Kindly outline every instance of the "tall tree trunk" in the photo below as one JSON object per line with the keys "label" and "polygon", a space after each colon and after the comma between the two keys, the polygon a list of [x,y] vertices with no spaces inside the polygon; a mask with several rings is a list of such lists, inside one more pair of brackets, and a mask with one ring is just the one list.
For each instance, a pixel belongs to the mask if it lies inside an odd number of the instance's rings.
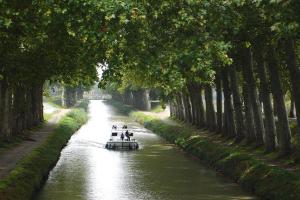
{"label": "tall tree trunk", "polygon": [[227,131],[226,135],[230,138],[236,137],[235,121],[234,120],[233,108],[231,94],[232,94],[231,91],[229,83],[228,74],[228,69],[223,69],[222,75],[224,99],[224,111],[225,118],[224,116],[225,124],[225,130]]}
{"label": "tall tree trunk", "polygon": [[290,153],[291,149],[291,135],[288,118],[285,105],[283,94],[280,77],[279,78],[278,68],[278,64],[276,55],[275,50],[273,46],[270,46],[268,50],[268,68],[270,73],[271,87],[273,95],[274,102],[276,102],[276,106],[278,119],[278,126],[279,130],[277,131],[278,135],[278,140],[281,154],[285,155]]}
{"label": "tall tree trunk", "polygon": [[199,111],[199,117],[200,127],[203,128],[205,127],[206,121],[205,116],[205,112],[203,100],[202,95],[203,87],[201,85],[197,85],[197,90],[199,91],[198,95],[199,93],[199,97],[196,99],[198,99]]}
{"label": "tall tree trunk", "polygon": [[262,53],[261,48],[258,48],[256,57],[258,76],[259,74],[260,86],[260,93],[261,99],[263,103],[264,112],[265,124],[265,135],[266,151],[269,152],[273,151],[275,148],[275,139],[276,129],[273,110],[271,100],[269,88],[268,86],[269,84],[267,80],[265,65],[264,59]]}
{"label": "tall tree trunk", "polygon": [[206,90],[208,90],[207,86],[204,86],[204,92],[205,106],[205,110],[206,122],[206,126],[210,131],[211,127],[211,112],[209,104],[208,95],[209,91]]}
{"label": "tall tree trunk", "polygon": [[237,81],[236,71],[236,67],[234,63],[233,65],[230,66],[230,79],[233,97],[234,107],[235,118],[236,124],[236,142],[240,142],[244,137],[245,135],[244,131],[245,129],[244,124],[244,120],[242,104],[239,92]]}
{"label": "tall tree trunk", "polygon": [[65,104],[67,107],[71,107],[75,105],[76,103],[76,89],[72,87],[68,86],[65,89]]}
{"label": "tall tree trunk", "polygon": [[291,80],[292,88],[292,95],[295,102],[296,113],[297,121],[297,156],[299,160],[300,158],[300,77],[300,68],[296,61],[297,58],[295,48],[295,40],[293,39],[288,39],[285,41],[286,61]]}
{"label": "tall tree trunk", "polygon": [[149,95],[149,90],[145,89],[140,89],[136,91],[133,91],[134,102],[134,106],[138,109],[147,111],[151,110],[151,105]]}
{"label": "tall tree trunk", "polygon": [[244,61],[245,63],[243,69],[244,73],[243,74],[248,86],[249,100],[250,103],[252,108],[254,117],[256,134],[256,144],[259,146],[263,144],[264,143],[263,138],[264,132],[264,127],[261,109],[260,105],[258,101],[257,93],[254,76],[253,69],[253,61],[252,52],[250,48],[244,48]]}
{"label": "tall tree trunk", "polygon": [[217,72],[216,77],[216,84],[217,100],[217,132],[221,133],[222,129],[222,122],[223,116],[222,99],[222,86],[221,81],[220,72]]}
{"label": "tall tree trunk", "polygon": [[18,84],[14,91],[13,106],[13,118],[12,122],[13,126],[13,131],[12,129],[13,134],[21,134],[24,129],[24,124],[23,126],[24,120],[24,111],[25,113],[24,107],[25,107],[24,103],[25,99],[24,88],[22,85],[23,84]]}
{"label": "tall tree trunk", "polygon": [[216,127],[217,127],[216,123],[215,110],[213,103],[212,86],[207,84],[206,86],[205,84],[205,93],[206,109],[207,123],[210,131],[216,131]]}
{"label": "tall tree trunk", "polygon": [[31,86],[27,86],[26,93],[26,120],[27,118],[26,122],[27,128],[29,128],[33,126],[33,121],[32,104],[32,88]]}
{"label": "tall tree trunk", "polygon": [[11,122],[12,112],[12,107],[11,109],[12,101],[12,90],[9,85],[5,82],[3,84],[3,107],[2,126],[2,133],[4,137],[5,140],[9,141],[11,140],[12,132]]}
{"label": "tall tree trunk", "polygon": [[181,95],[179,92],[176,96],[176,101],[178,106],[179,112],[179,117],[178,119],[182,121],[184,121],[185,116],[184,115],[184,108],[182,102]]}
{"label": "tall tree trunk", "polygon": [[182,98],[185,109],[185,121],[191,123],[191,108],[188,95],[186,91],[183,91],[182,94]]}
{"label": "tall tree trunk", "polygon": [[77,100],[79,100],[83,99],[84,90],[83,90],[82,86],[79,86],[76,90],[77,95],[75,96],[77,96]]}
{"label": "tall tree trunk", "polygon": [[184,101],[184,97],[182,92],[180,92],[181,106],[182,104],[183,117],[182,121],[186,121],[187,119],[187,113],[186,109],[187,109]]}
{"label": "tall tree trunk", "polygon": [[[195,125],[200,128],[202,128],[204,126],[203,117],[204,119],[203,112],[203,104],[201,94],[200,88],[198,84],[196,83],[192,83],[191,86],[192,90],[191,88],[193,94],[194,104],[195,111],[194,112],[195,121]],[[202,105],[202,110],[201,108]]]}
{"label": "tall tree trunk", "polygon": [[61,105],[62,107],[66,106],[65,103],[65,87],[64,86],[60,87],[62,88],[61,99]]}
{"label": "tall tree trunk", "polygon": [[193,125],[197,125],[197,106],[195,96],[193,85],[191,82],[189,85],[188,83],[187,89],[188,87],[188,91],[190,98],[191,103],[192,119],[192,123]]}
{"label": "tall tree trunk", "polygon": [[247,143],[252,143],[254,140],[255,142],[255,133],[254,122],[254,118],[252,109],[251,105],[249,101],[249,96],[247,83],[244,79],[243,84],[243,95],[245,111],[245,119],[246,133],[245,137],[246,136]]}
{"label": "tall tree trunk", "polygon": [[42,82],[38,84],[37,87],[37,106],[38,104],[37,108],[38,120],[39,123],[43,121],[44,121],[43,108],[43,88],[44,82]]}
{"label": "tall tree trunk", "polygon": [[3,122],[2,124],[3,118],[4,113],[3,115],[3,111],[4,112],[3,108],[4,109],[3,94],[3,88],[2,90],[3,85],[3,81],[1,79],[0,81],[0,141],[3,137],[2,133],[2,128]]}
{"label": "tall tree trunk", "polygon": [[170,117],[175,118],[173,117],[177,118],[176,110],[176,106],[174,101],[176,100],[173,99],[169,101],[170,109]]}
{"label": "tall tree trunk", "polygon": [[289,116],[291,118],[295,118],[295,102],[293,97],[290,98],[290,105],[291,103],[290,107]]}
{"label": "tall tree trunk", "polygon": [[38,97],[37,92],[38,94],[38,87],[34,84],[32,84],[32,105],[33,121],[33,126],[34,126],[38,125],[39,121],[39,114],[38,109],[39,105],[37,104],[39,104]]}

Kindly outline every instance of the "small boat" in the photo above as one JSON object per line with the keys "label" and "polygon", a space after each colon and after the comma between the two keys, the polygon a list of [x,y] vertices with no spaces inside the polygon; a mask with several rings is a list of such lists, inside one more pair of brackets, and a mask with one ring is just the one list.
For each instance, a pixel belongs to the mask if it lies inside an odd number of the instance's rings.
{"label": "small boat", "polygon": [[128,130],[126,125],[123,126],[122,129],[118,129],[116,125],[113,125],[110,138],[107,142],[105,146],[106,149],[119,150],[137,150],[139,147],[138,142],[137,140],[133,138],[133,133]]}

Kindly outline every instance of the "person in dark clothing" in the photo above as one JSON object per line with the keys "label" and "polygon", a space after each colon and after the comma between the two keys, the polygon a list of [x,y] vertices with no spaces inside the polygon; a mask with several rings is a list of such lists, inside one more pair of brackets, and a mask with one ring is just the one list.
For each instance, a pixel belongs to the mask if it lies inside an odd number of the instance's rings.
{"label": "person in dark clothing", "polygon": [[130,141],[130,136],[128,130],[126,130],[125,135],[128,141]]}
{"label": "person in dark clothing", "polygon": [[122,142],[124,139],[124,135],[122,131],[121,138]]}

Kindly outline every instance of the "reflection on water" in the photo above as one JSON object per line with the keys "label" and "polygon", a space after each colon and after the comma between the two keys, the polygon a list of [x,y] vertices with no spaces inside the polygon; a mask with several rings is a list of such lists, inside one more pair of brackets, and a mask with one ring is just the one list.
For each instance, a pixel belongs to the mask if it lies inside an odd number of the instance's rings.
{"label": "reflection on water", "polygon": [[[235,184],[219,176],[213,171],[208,169],[179,150],[174,146],[132,121],[127,117],[119,115],[113,108],[101,101],[91,101],[90,106],[90,120],[72,137],[67,146],[61,153],[61,157],[56,166],[51,172],[48,180],[36,199],[41,200],[101,200],[175,200],[205,200],[216,199],[222,200],[231,199],[254,199],[244,192]],[[126,124],[135,131],[135,137],[139,140],[141,149],[137,151],[110,151],[103,148],[110,134],[112,124]]]}

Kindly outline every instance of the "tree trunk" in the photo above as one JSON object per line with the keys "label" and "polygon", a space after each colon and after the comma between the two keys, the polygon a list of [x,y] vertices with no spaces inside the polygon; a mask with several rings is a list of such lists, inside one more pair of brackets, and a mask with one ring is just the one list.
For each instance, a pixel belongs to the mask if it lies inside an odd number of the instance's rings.
{"label": "tree trunk", "polygon": [[182,102],[181,93],[178,93],[176,96],[176,101],[178,106],[179,112],[179,117],[178,119],[182,121],[184,121],[185,118],[184,113],[185,113],[184,111],[184,107]]}
{"label": "tree trunk", "polygon": [[255,82],[253,70],[253,60],[252,53],[250,48],[244,48],[244,61],[245,63],[243,69],[243,74],[248,86],[249,100],[250,103],[252,108],[254,117],[256,134],[256,145],[260,146],[264,143],[263,138],[264,132],[264,127],[261,109],[260,104],[259,105],[257,94]]}
{"label": "tree trunk", "polygon": [[262,53],[258,48],[256,57],[257,65],[257,69],[259,77],[260,83],[260,96],[263,103],[264,112],[265,124],[265,135],[266,151],[269,152],[273,151],[275,148],[275,139],[276,129],[273,110],[271,100],[269,88],[268,86],[269,84],[267,80],[265,65],[264,59],[262,55]]}
{"label": "tree trunk", "polygon": [[83,86],[79,86],[76,90],[77,95],[75,96],[77,96],[77,100],[82,100],[83,98],[84,91],[82,87]]}
{"label": "tree trunk", "polygon": [[248,88],[246,81],[244,79],[243,84],[243,95],[245,111],[245,116],[246,136],[247,143],[252,143],[254,140],[255,142],[255,134],[254,121],[253,117],[254,118],[252,109],[251,105],[249,101],[249,97]]}
{"label": "tree trunk", "polygon": [[[204,118],[203,113],[203,104],[201,94],[200,88],[198,84],[196,83],[192,83],[191,86],[191,92],[193,93],[194,107],[195,111],[194,109],[195,124],[197,127],[202,128],[204,126],[203,122]],[[201,110],[200,106],[201,107],[202,105],[202,110]]]}
{"label": "tree trunk", "polygon": [[216,126],[217,128],[216,122],[215,111],[213,103],[212,87],[211,86],[207,84],[206,86],[205,84],[205,96],[206,108],[207,124],[209,128],[210,131],[216,131]]}
{"label": "tree trunk", "polygon": [[4,114],[3,115],[4,110],[2,109],[4,109],[3,94],[3,88],[2,90],[3,85],[3,81],[1,79],[0,82],[0,141],[3,137],[2,126],[3,125],[2,120],[3,122],[3,116]]}
{"label": "tree trunk", "polygon": [[149,95],[149,90],[145,89],[140,89],[136,91],[133,91],[133,94],[134,106],[138,109],[142,110],[147,111],[151,110],[151,105]]}
{"label": "tree trunk", "polygon": [[222,129],[222,122],[223,116],[222,99],[222,87],[220,74],[221,73],[217,72],[216,77],[216,84],[217,100],[217,132],[221,133]]}
{"label": "tree trunk", "polygon": [[292,88],[292,96],[295,102],[296,113],[297,123],[297,149],[298,159],[300,159],[300,77],[300,68],[296,61],[297,57],[296,56],[295,46],[295,42],[293,39],[289,39],[285,41],[286,61],[291,80]]}
{"label": "tree trunk", "polygon": [[188,95],[186,91],[183,91],[182,94],[182,99],[185,109],[185,121],[189,123],[191,123],[191,109],[189,100]]}
{"label": "tree trunk", "polygon": [[11,140],[12,132],[11,122],[12,112],[12,107],[11,109],[12,101],[12,90],[8,84],[4,82],[3,85],[3,107],[2,126],[2,133],[5,140],[9,141]]}
{"label": "tree trunk", "polygon": [[289,116],[291,118],[295,118],[295,102],[292,96],[290,99],[290,105],[291,103],[290,107]]}
{"label": "tree trunk", "polygon": [[169,101],[170,109],[170,117],[175,118],[173,117],[177,118],[176,106],[175,101],[174,99],[173,99]]}
{"label": "tree trunk", "polygon": [[235,115],[236,127],[236,142],[240,142],[244,137],[245,136],[244,129],[245,131],[244,122],[243,111],[242,104],[240,96],[237,82],[236,69],[235,64],[233,64],[230,68],[230,79],[233,97]]}
{"label": "tree trunk", "polygon": [[188,91],[190,98],[191,103],[192,119],[192,123],[193,125],[197,125],[197,112],[198,108],[197,107],[195,91],[194,90],[193,85],[191,82],[189,85],[188,83],[187,89],[188,87]]}
{"label": "tree trunk", "polygon": [[62,88],[61,99],[61,105],[62,107],[66,106],[65,103],[65,87],[64,86],[60,87]]}
{"label": "tree trunk", "polygon": [[203,102],[202,93],[203,89],[201,85],[198,85],[196,86],[198,91],[199,91],[199,97],[197,98],[198,100],[199,110],[199,114],[198,118],[199,116],[200,127],[203,128],[204,128],[206,123],[205,114],[204,104]]}
{"label": "tree trunk", "polygon": [[65,89],[65,104],[67,107],[71,107],[75,105],[76,103],[76,89],[72,87],[67,86]]}
{"label": "tree trunk", "polygon": [[12,122],[13,126],[13,131],[12,129],[13,134],[21,134],[24,129],[24,115],[25,109],[24,111],[25,104],[24,106],[25,99],[24,88],[22,84],[19,84],[14,91],[13,108],[13,118]]}
{"label": "tree trunk", "polygon": [[187,119],[187,109],[184,99],[183,94],[184,93],[180,92],[180,98],[182,107],[183,117],[182,121],[186,121]]}
{"label": "tree trunk", "polygon": [[27,87],[26,92],[26,120],[27,118],[26,123],[26,128],[29,128],[33,126],[33,121],[32,104],[32,87],[28,86],[25,87]]}
{"label": "tree trunk", "polygon": [[226,133],[225,134],[230,138],[236,137],[235,123],[234,118],[232,101],[231,96],[231,91],[228,78],[228,69],[223,69],[222,75],[224,99],[224,111],[225,118],[224,116],[225,124],[225,129]]}
{"label": "tree trunk", "polygon": [[36,106],[37,110],[36,111],[38,116],[37,119],[38,121],[37,122],[39,123],[43,121],[44,121],[43,110],[43,85],[44,83],[42,82],[36,85],[36,94],[37,104],[37,108]]}
{"label": "tree trunk", "polygon": [[276,57],[275,50],[273,46],[270,46],[268,50],[268,68],[270,73],[271,87],[273,95],[274,102],[276,102],[276,106],[278,119],[278,141],[280,149],[281,154],[285,155],[290,153],[291,149],[291,134],[288,119],[284,100],[282,88],[280,79],[278,71],[278,63]]}

